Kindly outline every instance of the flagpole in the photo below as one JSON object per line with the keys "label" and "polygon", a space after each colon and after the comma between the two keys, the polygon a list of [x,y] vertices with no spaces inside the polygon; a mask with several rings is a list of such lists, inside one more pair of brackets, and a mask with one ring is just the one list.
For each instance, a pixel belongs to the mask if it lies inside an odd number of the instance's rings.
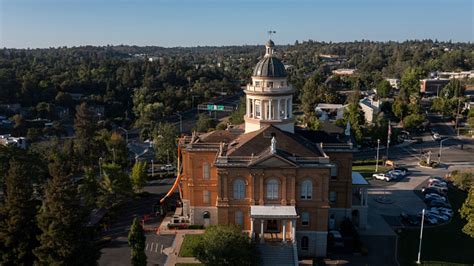
{"label": "flagpole", "polygon": [[390,139],[391,135],[391,122],[389,119],[388,128],[387,140],[386,155],[386,160],[388,160],[389,152]]}

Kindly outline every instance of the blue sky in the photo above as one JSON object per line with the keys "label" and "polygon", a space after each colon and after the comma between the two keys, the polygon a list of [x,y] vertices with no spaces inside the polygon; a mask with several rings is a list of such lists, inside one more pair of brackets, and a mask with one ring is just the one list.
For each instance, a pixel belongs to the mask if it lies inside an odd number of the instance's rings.
{"label": "blue sky", "polygon": [[0,47],[34,48],[38,47],[121,44],[136,45],[180,46],[262,44],[267,38],[266,31],[272,29],[278,31],[274,38],[277,44],[293,43],[297,40],[340,41],[348,41],[365,39],[378,41],[416,39],[430,39],[461,41],[474,41],[474,0],[323,0],[319,1],[301,0],[286,1],[278,0],[193,0],[5,0],[0,0]]}

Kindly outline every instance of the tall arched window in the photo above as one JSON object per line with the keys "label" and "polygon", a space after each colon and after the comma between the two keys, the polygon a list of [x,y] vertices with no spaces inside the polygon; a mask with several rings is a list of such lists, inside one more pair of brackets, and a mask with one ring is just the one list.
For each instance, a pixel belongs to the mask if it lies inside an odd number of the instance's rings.
{"label": "tall arched window", "polygon": [[279,183],[277,180],[273,179],[267,182],[267,191],[266,195],[267,199],[278,199],[279,197]]}
{"label": "tall arched window", "polygon": [[238,179],[233,182],[233,198],[236,199],[244,199],[245,197],[245,183],[242,179]]}
{"label": "tall arched window", "polygon": [[210,166],[208,162],[204,162],[203,165],[203,179],[205,180],[209,180],[210,176]]}
{"label": "tall arched window", "polygon": [[307,236],[303,236],[301,239],[301,250],[308,250],[309,246],[309,240]]}
{"label": "tall arched window", "polygon": [[301,199],[312,199],[312,184],[311,180],[306,180],[302,182],[301,187]]}

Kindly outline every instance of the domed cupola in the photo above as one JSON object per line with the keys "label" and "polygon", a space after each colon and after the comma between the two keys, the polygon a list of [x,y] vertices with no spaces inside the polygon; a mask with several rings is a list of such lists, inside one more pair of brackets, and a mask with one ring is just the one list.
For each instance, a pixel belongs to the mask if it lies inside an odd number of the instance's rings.
{"label": "domed cupola", "polygon": [[279,59],[274,56],[274,48],[275,44],[270,38],[265,45],[266,47],[266,53],[263,59],[259,61],[254,69],[253,74],[254,77],[272,77],[283,78],[287,76],[284,65]]}
{"label": "domed cupola", "polygon": [[265,45],[266,48],[264,57],[258,62],[254,69],[252,76],[252,82],[246,86],[245,93],[246,94],[247,108],[245,118],[245,133],[254,131],[271,124],[285,131],[294,133],[294,119],[292,113],[292,102],[294,89],[288,82],[284,65],[274,54],[274,43],[270,38]]}

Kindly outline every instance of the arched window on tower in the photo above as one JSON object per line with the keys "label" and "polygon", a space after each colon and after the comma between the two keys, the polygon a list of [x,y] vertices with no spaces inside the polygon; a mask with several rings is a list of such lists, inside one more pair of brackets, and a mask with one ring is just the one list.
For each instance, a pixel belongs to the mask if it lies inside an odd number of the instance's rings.
{"label": "arched window on tower", "polygon": [[306,180],[302,182],[301,187],[301,199],[305,199],[307,200],[312,199],[312,184],[311,180]]}
{"label": "arched window on tower", "polygon": [[245,197],[245,183],[242,179],[238,179],[233,182],[233,198],[236,199],[244,199]]}

